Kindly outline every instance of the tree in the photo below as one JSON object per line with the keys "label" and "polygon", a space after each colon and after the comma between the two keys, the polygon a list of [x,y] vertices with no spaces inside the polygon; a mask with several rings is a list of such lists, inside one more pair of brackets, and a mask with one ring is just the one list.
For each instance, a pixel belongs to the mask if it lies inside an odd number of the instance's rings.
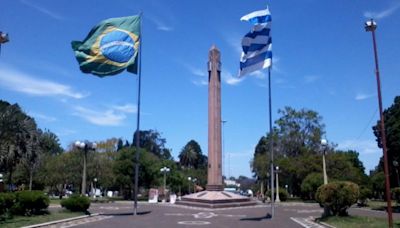
{"label": "tree", "polygon": [[194,140],[190,140],[182,149],[178,157],[179,159],[179,163],[183,166],[189,168],[194,168],[207,167],[207,157],[202,154],[202,151],[200,145]]}
{"label": "tree", "polygon": [[[161,134],[157,131],[153,130],[143,130],[145,131],[140,131],[140,135],[139,144],[141,149],[144,149],[160,158],[168,159],[172,159],[169,149],[165,148],[166,140],[165,138],[161,138]],[[133,142],[131,146],[135,146],[136,144],[136,135],[138,134],[134,134],[133,138]]]}
{"label": "tree", "polygon": [[[113,166],[113,171],[116,178],[116,182],[119,186],[125,198],[131,198],[133,190],[133,183],[135,172],[135,158],[136,148],[125,148],[120,150],[116,158],[115,162]],[[155,155],[145,150],[141,149],[139,153],[139,186],[142,187],[147,188],[155,186],[158,186],[159,169],[161,168],[160,159]]]}
{"label": "tree", "polygon": [[285,107],[282,111],[281,109],[277,112],[282,116],[274,122],[277,126],[277,133],[279,137],[279,150],[282,155],[291,156],[295,157],[302,154],[307,153],[311,153],[315,154],[319,151],[320,147],[321,136],[324,134],[325,130],[324,131],[325,126],[322,122],[322,118],[317,112],[312,110],[302,109],[298,111],[290,107]]}
{"label": "tree", "polygon": [[19,162],[22,156],[26,153],[29,148],[27,143],[32,136],[36,130],[36,124],[33,118],[26,115],[21,109],[18,104],[10,105],[8,102],[0,101],[0,167],[4,167],[0,171],[8,170],[8,183],[11,187],[12,183],[12,178],[15,167]]}
{"label": "tree", "polygon": [[[387,149],[387,155],[388,161],[390,182],[390,186],[393,187],[399,186],[399,176],[398,174],[400,170],[400,134],[400,95],[394,98],[394,102],[389,108],[385,109],[383,113],[385,124],[386,143]],[[373,128],[373,132],[376,137],[376,140],[379,147],[382,148],[382,143],[380,122],[379,120]],[[382,158],[377,167],[377,171],[383,171],[383,163]]]}
{"label": "tree", "polygon": [[301,189],[302,193],[306,196],[304,197],[311,200],[314,199],[315,199],[315,194],[319,186],[320,187],[323,183],[323,177],[322,173],[310,173],[310,174],[306,176],[301,185]]}

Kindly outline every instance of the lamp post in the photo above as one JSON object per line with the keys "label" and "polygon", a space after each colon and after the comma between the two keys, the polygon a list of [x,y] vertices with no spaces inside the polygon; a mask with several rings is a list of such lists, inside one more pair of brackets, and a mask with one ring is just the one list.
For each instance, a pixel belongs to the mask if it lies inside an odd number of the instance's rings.
{"label": "lamp post", "polygon": [[193,190],[195,194],[196,192],[196,186],[197,178],[193,178],[192,183],[193,181]]}
{"label": "lamp post", "polygon": [[94,193],[93,198],[97,198],[96,197],[97,187],[96,189],[97,178],[94,178]]}
{"label": "lamp post", "polygon": [[375,69],[377,84],[378,98],[380,118],[380,128],[381,140],[383,152],[384,162],[385,184],[386,196],[389,227],[393,227],[392,209],[391,206],[389,174],[388,163],[387,153],[386,140],[385,130],[384,119],[382,108],[382,103],[381,90],[380,79],[378,59],[375,32],[377,26],[376,22],[372,19],[371,19],[365,23],[365,30],[372,33],[373,48],[374,52],[375,65]]}
{"label": "lamp post", "polygon": [[324,185],[328,183],[328,179],[327,175],[326,166],[325,157],[327,145],[327,140],[325,139],[321,139],[322,152],[323,164],[323,173]]}
{"label": "lamp post", "polygon": [[280,172],[279,170],[279,166],[276,166],[276,171],[275,169],[276,177],[276,198],[275,202],[278,202],[276,203],[280,202],[279,191],[279,184],[278,173]]}
{"label": "lamp post", "polygon": [[0,192],[3,192],[4,190],[3,176],[4,175],[0,173]]}
{"label": "lamp post", "polygon": [[288,185],[286,183],[285,187],[286,191],[289,195],[290,196],[288,189]]}
{"label": "lamp post", "polygon": [[98,144],[90,142],[86,140],[85,141],[85,142],[76,141],[74,145],[78,148],[83,149],[84,153],[83,160],[83,167],[82,178],[81,195],[83,195],[83,197],[86,193],[86,177],[87,169],[86,171],[87,165],[87,154],[89,150],[95,150]]}
{"label": "lamp post", "polygon": [[192,193],[190,191],[191,178],[192,179],[189,175],[188,180],[188,194]]}
{"label": "lamp post", "polygon": [[165,192],[166,186],[166,173],[170,172],[170,168],[166,167],[164,167],[159,170],[164,174],[164,178],[163,183],[164,184],[163,191],[164,198],[163,201],[164,203],[166,200],[166,196]]}

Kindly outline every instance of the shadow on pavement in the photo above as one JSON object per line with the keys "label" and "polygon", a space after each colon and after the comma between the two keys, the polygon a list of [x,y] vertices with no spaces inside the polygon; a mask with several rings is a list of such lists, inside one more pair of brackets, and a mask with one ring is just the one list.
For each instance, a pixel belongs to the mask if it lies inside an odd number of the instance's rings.
{"label": "shadow on pavement", "polygon": [[242,221],[261,221],[265,219],[265,220],[267,219],[269,220],[273,217],[268,213],[266,216],[249,218],[243,218],[239,220]]}
{"label": "shadow on pavement", "polygon": [[[133,216],[133,212],[130,212],[126,213],[100,213],[100,215],[111,216]],[[144,215],[149,214],[153,211],[145,211],[141,212],[137,212],[137,215]]]}

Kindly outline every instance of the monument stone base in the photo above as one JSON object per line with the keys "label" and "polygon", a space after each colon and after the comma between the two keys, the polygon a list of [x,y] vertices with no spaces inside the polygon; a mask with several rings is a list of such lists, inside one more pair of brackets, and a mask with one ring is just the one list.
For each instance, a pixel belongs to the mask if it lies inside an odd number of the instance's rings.
{"label": "monument stone base", "polygon": [[183,205],[198,207],[209,208],[223,208],[234,207],[251,206],[256,204],[256,201],[252,200],[248,197],[242,196],[231,192],[223,191],[211,191],[207,190],[204,191],[183,196],[181,201],[177,201],[176,204]]}

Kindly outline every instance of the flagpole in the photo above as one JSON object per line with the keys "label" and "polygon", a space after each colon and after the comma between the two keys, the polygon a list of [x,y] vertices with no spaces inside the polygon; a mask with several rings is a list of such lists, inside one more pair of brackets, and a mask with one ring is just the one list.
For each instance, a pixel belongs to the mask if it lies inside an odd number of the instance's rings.
{"label": "flagpole", "polygon": [[138,187],[138,183],[139,161],[140,139],[140,119],[141,89],[141,67],[142,39],[142,13],[140,13],[140,30],[139,43],[138,74],[138,87],[137,114],[137,128],[135,133],[136,141],[135,165],[134,190],[134,213],[133,213],[136,217],[137,213],[137,203]]}
{"label": "flagpole", "polygon": [[269,132],[270,138],[269,143],[270,143],[269,147],[270,151],[270,174],[271,180],[270,178],[271,190],[271,218],[273,218],[275,213],[274,196],[274,165],[273,144],[273,137],[272,118],[272,106],[271,87],[271,65],[268,69],[268,78],[269,98]]}

